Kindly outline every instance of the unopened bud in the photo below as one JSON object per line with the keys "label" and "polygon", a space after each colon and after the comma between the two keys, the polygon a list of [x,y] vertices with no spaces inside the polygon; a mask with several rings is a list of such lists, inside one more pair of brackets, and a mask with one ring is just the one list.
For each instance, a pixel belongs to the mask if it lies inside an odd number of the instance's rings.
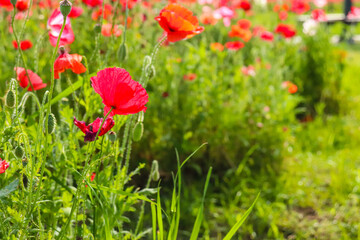
{"label": "unopened bud", "polygon": [[[47,127],[48,131],[48,134],[52,134],[55,130],[56,126],[56,119],[53,113],[50,113],[48,119],[48,123]],[[44,130],[45,132],[45,127],[46,121],[44,118]]]}
{"label": "unopened bud", "polygon": [[116,133],[112,131],[111,131],[108,136],[108,137],[111,142],[115,142],[116,140]]}
{"label": "unopened bud", "polygon": [[119,48],[117,54],[119,61],[124,61],[126,59],[127,55],[127,47],[125,43],[123,43]]}
{"label": "unopened bud", "polygon": [[142,137],[144,129],[143,123],[139,122],[137,122],[133,129],[133,141],[138,142]]}
{"label": "unopened bud", "polygon": [[153,160],[151,168],[151,179],[154,181],[158,181],[160,178],[159,167],[158,162],[157,160]]}
{"label": "unopened bud", "polygon": [[100,24],[96,24],[94,27],[94,32],[97,34],[101,33],[101,25]]}
{"label": "unopened bud", "polygon": [[8,91],[8,92],[6,96],[5,103],[7,107],[12,108],[15,106],[15,97],[16,99],[15,92],[12,90]]}
{"label": "unopened bud", "polygon": [[68,0],[64,0],[60,2],[60,11],[64,18],[68,16],[71,10],[72,6],[71,2],[68,1]]}
{"label": "unopened bud", "polygon": [[20,159],[24,159],[23,158],[25,154],[24,150],[19,144],[15,149],[14,153],[16,157],[16,158]]}

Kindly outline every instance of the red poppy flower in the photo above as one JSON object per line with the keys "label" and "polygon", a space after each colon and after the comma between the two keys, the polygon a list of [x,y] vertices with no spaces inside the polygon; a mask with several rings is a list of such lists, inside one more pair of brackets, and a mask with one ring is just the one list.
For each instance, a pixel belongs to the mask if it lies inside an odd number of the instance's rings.
{"label": "red poppy flower", "polygon": [[188,81],[192,81],[196,79],[197,77],[198,76],[194,73],[188,73],[190,74],[185,74],[183,77],[184,80]]}
{"label": "red poppy flower", "polygon": [[[54,11],[48,20],[47,25],[47,26],[50,30],[49,33],[49,37],[51,45],[55,47],[57,42],[57,39],[60,33],[64,18],[59,9],[55,9]],[[63,46],[67,44],[71,44],[74,41],[75,37],[73,31],[71,27],[70,18],[68,17],[67,16],[65,26],[62,34],[60,40],[59,46]]]}
{"label": "red poppy flower", "polygon": [[83,12],[83,9],[80,7],[74,7],[74,5],[71,9],[70,13],[69,13],[68,17],[72,18],[76,18],[80,16]]}
{"label": "red poppy flower", "polygon": [[246,29],[249,29],[251,26],[251,21],[247,19],[241,19],[236,23],[238,24],[240,28],[248,30]]}
{"label": "red poppy flower", "polygon": [[319,21],[326,21],[327,19],[325,11],[322,9],[316,9],[312,11],[311,15],[314,20]]}
{"label": "red poppy flower", "polygon": [[87,6],[91,7],[95,7],[103,5],[102,4],[102,0],[82,0],[84,4],[85,3]]}
{"label": "red poppy flower", "polygon": [[288,18],[288,14],[287,11],[280,11],[278,15],[280,20],[283,21],[284,21]]}
{"label": "red poppy flower", "polygon": [[278,24],[277,29],[276,27],[275,32],[280,34],[286,38],[289,38],[293,37],[296,33],[295,29],[289,25],[285,24]]}
{"label": "red poppy flower", "polygon": [[13,7],[13,6],[10,1],[11,0],[0,0],[0,7],[6,8],[6,10],[11,11],[12,11]]}
{"label": "red poppy flower", "polygon": [[96,174],[97,173],[93,172],[90,178],[91,183],[93,180],[94,182],[94,180],[96,176]]}
{"label": "red poppy flower", "polygon": [[[84,142],[93,141],[94,141],[97,133],[102,123],[103,119],[104,118],[98,118],[92,123],[88,125],[87,126],[85,122],[81,121],[78,121],[75,117],[74,120],[74,124],[85,134],[84,138]],[[105,121],[102,127],[98,136],[101,136],[107,133],[115,124],[114,120],[110,117],[108,117]]]}
{"label": "red poppy flower", "polygon": [[260,38],[265,41],[272,42],[274,38],[273,34],[272,33],[268,31],[265,31],[261,33]]}
{"label": "red poppy flower", "polygon": [[0,174],[5,173],[6,169],[9,167],[9,163],[4,160],[3,161],[0,157]]}
{"label": "red poppy flower", "polygon": [[[34,88],[34,90],[38,90],[46,87],[46,85],[39,76],[30,70],[27,70],[30,80]],[[18,67],[16,68],[15,68],[17,75],[17,80],[21,83],[19,83],[22,88],[26,88],[28,85],[29,84],[27,75],[24,68]],[[32,91],[33,89],[29,85],[28,91]]]}
{"label": "red poppy flower", "polygon": [[163,92],[162,95],[163,98],[167,98],[169,95],[169,93],[167,92]]}
{"label": "red poppy flower", "polygon": [[225,46],[227,49],[235,51],[240,49],[244,47],[245,46],[244,43],[243,43],[239,41],[236,41],[232,42],[227,42],[225,45]]}
{"label": "red poppy flower", "polygon": [[251,5],[249,1],[245,0],[243,0],[238,4],[238,8],[240,8],[244,10],[245,11],[247,11],[251,9]]}
{"label": "red poppy flower", "polygon": [[179,41],[184,39],[188,39],[192,37],[197,34],[200,34],[205,28],[198,25],[198,20],[191,11],[177,4],[172,3],[167,6],[163,9],[161,11],[158,17],[154,19],[159,22],[160,26],[166,31],[167,35],[168,41],[173,42]]}
{"label": "red poppy flower", "polygon": [[220,43],[216,42],[212,43],[210,45],[211,50],[216,51],[223,51],[224,49],[224,45]]}
{"label": "red poppy flower", "polygon": [[54,64],[54,71],[55,79],[59,79],[59,73],[63,72],[67,69],[71,69],[74,73],[79,74],[84,73],[86,70],[85,66],[81,63],[82,59],[82,56],[77,54],[69,54],[65,52],[61,54],[60,54],[58,58],[56,60]]}
{"label": "red poppy flower", "polygon": [[296,93],[298,89],[298,87],[293,83],[289,81],[286,81],[282,83],[282,86],[283,88],[287,88],[289,93],[292,94]]}
{"label": "red poppy flower", "polygon": [[119,68],[113,67],[115,68],[106,68],[98,72],[96,76],[92,77],[91,78],[92,85],[96,93],[100,95],[105,105],[104,112],[105,114],[109,112],[112,107],[113,109],[110,116],[119,115],[124,115],[133,114],[137,113],[141,111],[146,111],[146,107],[145,105],[148,101],[148,95],[146,91],[141,84],[133,80],[129,74],[125,69]]}
{"label": "red poppy flower", "polygon": [[306,2],[303,0],[296,0],[292,1],[291,9],[294,13],[298,14],[302,14],[310,10],[310,5]]}
{"label": "red poppy flower", "polygon": [[117,36],[115,37],[119,37],[122,33],[122,30],[121,29],[118,25],[114,25],[114,27],[112,31],[111,32],[112,24],[110,23],[105,23],[107,24],[103,24],[102,27],[101,32],[103,36],[110,37],[112,35]]}
{"label": "red poppy flower", "polygon": [[228,35],[230,36],[228,37],[237,37],[241,38],[246,42],[247,42],[251,39],[252,35],[251,31],[250,30],[241,28],[239,25],[233,25],[231,28],[231,30]]}
{"label": "red poppy flower", "polygon": [[112,10],[112,6],[109,4],[104,4],[106,5],[104,7],[105,11],[102,10],[102,7],[101,7],[97,10],[92,13],[92,19],[94,20],[98,20],[101,15],[103,14],[103,18],[106,19],[111,16]]}
{"label": "red poppy flower", "polygon": [[[21,50],[25,51],[26,50],[31,48],[32,46],[32,42],[29,40],[25,40],[20,42],[20,46]],[[17,41],[13,40],[15,41],[12,42],[15,49],[18,49],[18,46]]]}

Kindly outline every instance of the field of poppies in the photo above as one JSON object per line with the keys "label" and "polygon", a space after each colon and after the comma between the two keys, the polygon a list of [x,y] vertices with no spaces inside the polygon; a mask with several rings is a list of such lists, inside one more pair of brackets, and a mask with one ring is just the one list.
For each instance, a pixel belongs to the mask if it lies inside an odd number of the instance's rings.
{"label": "field of poppies", "polygon": [[[343,2],[326,0],[173,0],[169,1],[149,0],[62,0],[0,0],[0,239],[192,239],[360,239],[360,88],[360,49],[352,38],[360,29],[356,24],[327,24],[330,14],[343,12]],[[346,21],[360,20],[360,9],[353,5],[346,14]]]}

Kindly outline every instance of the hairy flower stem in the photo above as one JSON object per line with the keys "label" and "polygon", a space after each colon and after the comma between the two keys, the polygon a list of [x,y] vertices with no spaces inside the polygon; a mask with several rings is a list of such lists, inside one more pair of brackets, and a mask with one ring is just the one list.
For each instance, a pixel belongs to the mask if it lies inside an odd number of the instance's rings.
{"label": "hairy flower stem", "polygon": [[[45,140],[43,150],[44,148],[44,156],[40,159],[41,163],[41,168],[38,186],[35,196],[35,203],[32,198],[33,179],[33,175],[32,177],[31,175],[30,184],[30,195],[29,197],[31,201],[31,206],[29,209],[28,215],[29,219],[30,217],[38,205],[36,203],[40,193],[41,189],[42,181],[44,173],[46,161],[43,159],[46,159],[47,150],[48,146],[48,137],[47,139],[48,133],[48,121],[49,115],[51,111],[51,102],[52,96],[54,89],[54,65],[56,54],[58,50],[61,37],[63,31],[65,27],[66,21],[66,17],[64,17],[63,24],[58,37],[56,46],[53,53],[51,61],[51,80],[50,91],[48,95],[47,112],[46,110],[45,119]],[[40,118],[39,123],[38,135],[43,136],[41,133],[43,117],[43,113],[44,109],[42,109]],[[33,161],[32,164],[32,169],[31,174],[34,175],[33,174],[35,170],[35,161]],[[41,153],[38,154],[41,155]]]}
{"label": "hairy flower stem", "polygon": [[[28,81],[28,86],[24,89],[28,89],[29,85],[34,90],[32,83],[29,76],[26,63],[23,52],[21,49],[20,42],[20,40],[17,35],[15,30],[14,23],[16,11],[16,10],[15,6],[14,9],[11,22],[11,26],[13,30],[13,34],[18,47],[18,53],[20,56],[22,60],[25,71],[25,73],[27,77]],[[16,71],[16,69],[17,65],[15,68],[15,73]],[[21,33],[20,36],[21,38]],[[15,74],[16,76],[16,73]]]}
{"label": "hairy flower stem", "polygon": [[[90,168],[88,162],[92,155],[95,150],[96,142],[102,128],[107,118],[114,108],[112,107],[109,111],[105,116],[98,130],[94,141],[91,148],[90,153],[88,151],[87,156],[87,157],[85,161],[85,165],[80,175],[82,179],[80,179],[80,184],[78,184],[79,187],[76,192],[75,198],[74,198],[70,214],[65,225],[64,226],[61,230],[58,240],[60,240],[64,237],[64,233],[65,233],[69,225],[75,210],[79,210],[77,208],[80,196],[83,194],[84,185],[81,180],[85,180],[87,173]],[[85,208],[85,203],[84,206]]]}

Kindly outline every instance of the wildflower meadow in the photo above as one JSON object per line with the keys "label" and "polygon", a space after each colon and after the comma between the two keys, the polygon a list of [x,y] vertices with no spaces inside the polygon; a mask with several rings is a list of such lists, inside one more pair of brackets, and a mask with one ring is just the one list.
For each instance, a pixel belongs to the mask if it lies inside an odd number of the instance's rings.
{"label": "wildflower meadow", "polygon": [[35,239],[105,239],[156,239],[160,240],[205,239],[297,239],[352,240],[360,239],[360,60],[359,33],[360,11],[357,1],[345,0],[64,0],[0,0],[0,240]]}

